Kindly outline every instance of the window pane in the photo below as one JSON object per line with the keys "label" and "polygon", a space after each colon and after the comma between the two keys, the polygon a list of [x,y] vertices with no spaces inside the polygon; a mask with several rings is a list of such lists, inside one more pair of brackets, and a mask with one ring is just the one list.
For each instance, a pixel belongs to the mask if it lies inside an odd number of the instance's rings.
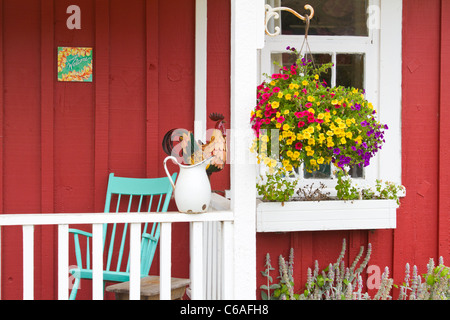
{"label": "window pane", "polygon": [[360,89],[364,89],[364,54],[336,54],[336,85],[339,86],[352,87]]}
{"label": "window pane", "polygon": [[[281,6],[290,8],[296,11],[303,16],[310,13],[304,9],[305,4],[310,4],[314,9],[315,13],[313,18],[310,23],[308,35],[340,35],[363,36],[368,36],[367,23],[367,14],[368,0],[281,0]],[[294,15],[282,10],[281,14],[282,34],[289,35],[305,35],[305,23]]]}
{"label": "window pane", "polygon": [[320,165],[319,169],[310,173],[305,170],[304,169],[303,175],[305,179],[327,179],[331,178],[331,165],[327,164],[324,164]]}

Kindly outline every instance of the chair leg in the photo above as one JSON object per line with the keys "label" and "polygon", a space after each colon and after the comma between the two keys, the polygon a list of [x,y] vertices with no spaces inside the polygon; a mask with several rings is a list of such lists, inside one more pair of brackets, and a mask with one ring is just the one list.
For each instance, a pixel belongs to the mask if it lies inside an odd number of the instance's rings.
{"label": "chair leg", "polygon": [[75,278],[75,279],[69,298],[69,300],[74,300],[76,299],[77,291],[79,287],[81,279],[79,278]]}

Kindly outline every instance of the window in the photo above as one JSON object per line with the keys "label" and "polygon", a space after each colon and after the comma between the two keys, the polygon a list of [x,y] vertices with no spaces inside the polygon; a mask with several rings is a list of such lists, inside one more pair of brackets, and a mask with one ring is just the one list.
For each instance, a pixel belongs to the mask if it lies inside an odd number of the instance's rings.
{"label": "window", "polygon": [[[394,0],[265,0],[272,8],[281,7],[288,7],[303,15],[310,13],[303,8],[308,3],[316,10],[308,31],[308,42],[316,64],[331,62],[334,64],[328,79],[324,79],[333,86],[338,85],[353,86],[365,90],[367,99],[376,107],[380,122],[388,124],[390,129],[383,149],[366,168],[355,167],[350,170],[351,175],[361,184],[372,183],[379,178],[401,183],[400,129],[401,97],[401,11],[402,1]],[[299,48],[304,40],[305,23],[289,12],[282,11],[279,19],[270,19],[268,26],[269,31],[274,32],[276,26],[281,29],[281,34],[273,37],[266,35],[264,48],[260,52],[261,74],[271,75],[275,70],[274,62],[283,65],[292,65],[291,56],[287,53],[286,46]],[[322,165],[318,171],[309,173],[300,168],[295,173],[301,184],[306,185],[321,182],[332,192],[336,183],[333,174],[334,168],[329,165]],[[265,79],[261,76],[261,82]]]}

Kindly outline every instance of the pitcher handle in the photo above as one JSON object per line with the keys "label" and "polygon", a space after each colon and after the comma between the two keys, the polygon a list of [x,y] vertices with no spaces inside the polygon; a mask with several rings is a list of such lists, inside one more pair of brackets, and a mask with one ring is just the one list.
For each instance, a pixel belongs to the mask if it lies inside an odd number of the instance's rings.
{"label": "pitcher handle", "polygon": [[178,163],[177,159],[173,156],[167,156],[164,160],[164,168],[166,173],[173,188],[175,191],[175,185],[169,172],[167,168],[166,162],[170,159],[173,162],[178,165]]}

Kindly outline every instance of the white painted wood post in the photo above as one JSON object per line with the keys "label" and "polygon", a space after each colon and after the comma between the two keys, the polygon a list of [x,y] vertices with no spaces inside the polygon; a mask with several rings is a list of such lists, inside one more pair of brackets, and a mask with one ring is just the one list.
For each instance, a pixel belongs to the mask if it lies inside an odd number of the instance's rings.
{"label": "white painted wood post", "polygon": [[129,300],[140,300],[140,260],[141,230],[141,223],[131,223],[130,226],[130,283]]}
{"label": "white painted wood post", "polygon": [[69,226],[66,224],[58,225],[58,300],[68,300],[69,294],[68,289],[69,291],[68,283],[69,285],[68,275],[69,277],[69,236],[68,232]]}
{"label": "white painted wood post", "polygon": [[93,239],[92,240],[92,260],[93,278],[92,280],[93,300],[103,300],[103,243],[102,239],[103,235],[103,224],[97,223],[92,226]]}
{"label": "white painted wood post", "polygon": [[168,222],[164,223],[161,223],[160,238],[160,300],[171,300],[171,244],[171,240],[172,223]]}
{"label": "white painted wood post", "polygon": [[195,27],[195,107],[194,130],[195,139],[204,141],[206,137],[207,107],[206,109],[207,93],[207,0],[196,0]]}
{"label": "white painted wood post", "polygon": [[23,300],[34,300],[34,225],[24,225],[22,229],[23,229]]}
{"label": "white painted wood post", "polygon": [[233,299],[242,300],[248,299],[252,300],[256,299],[256,188],[255,162],[249,151],[252,138],[249,120],[251,111],[256,103],[257,69],[257,49],[263,45],[261,32],[264,32],[264,0],[231,0],[231,145],[231,208],[235,215],[234,228],[234,266],[233,270],[234,278],[234,294]]}

